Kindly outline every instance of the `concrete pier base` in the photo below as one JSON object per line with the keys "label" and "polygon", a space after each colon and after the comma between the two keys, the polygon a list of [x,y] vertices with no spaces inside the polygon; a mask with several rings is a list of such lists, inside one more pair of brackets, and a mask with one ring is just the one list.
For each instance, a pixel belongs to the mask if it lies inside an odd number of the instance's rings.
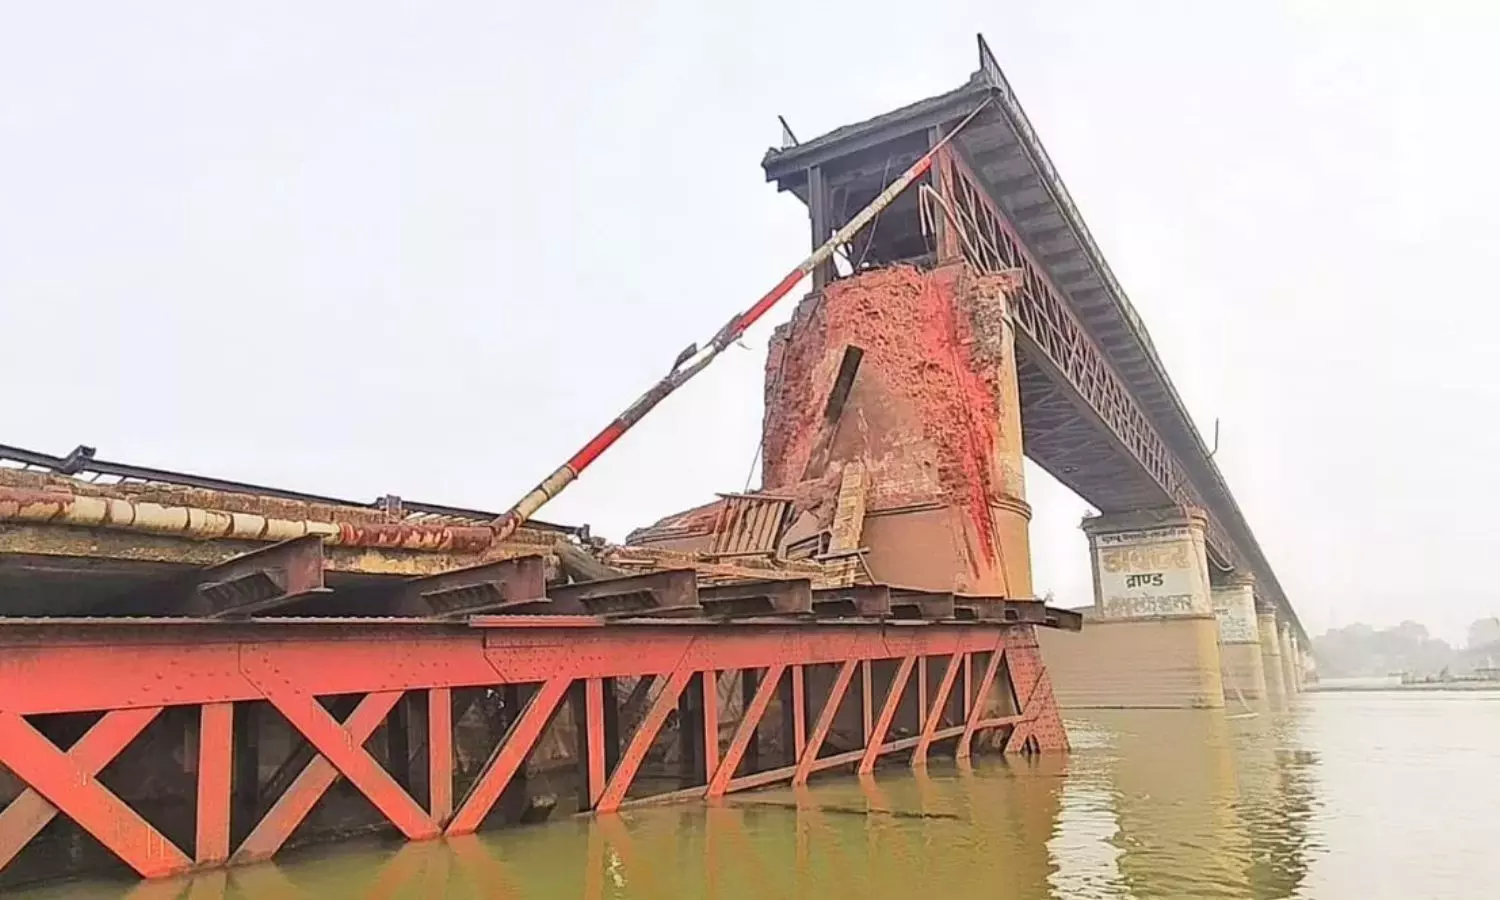
{"label": "concrete pier base", "polygon": [[1266,678],[1254,603],[1254,579],[1244,575],[1230,575],[1225,583],[1212,587],[1212,598],[1218,627],[1220,660],[1226,704],[1230,706],[1256,704],[1264,701],[1267,693]]}
{"label": "concrete pier base", "polygon": [[1060,708],[1065,709],[1174,708],[1220,708],[1225,705],[1217,622],[1212,614],[1111,619],[1086,611],[1083,631],[1063,633],[1052,629],[1038,629],[1038,638]]}
{"label": "concrete pier base", "polygon": [[1301,692],[1302,686],[1301,678],[1297,668],[1297,654],[1294,637],[1289,626],[1284,623],[1278,622],[1278,628],[1283,674],[1287,695],[1291,697]]}
{"label": "concrete pier base", "polygon": [[1224,694],[1226,705],[1233,706],[1263,703],[1269,698],[1263,658],[1258,644],[1231,643],[1219,645]]}
{"label": "concrete pier base", "polygon": [[1204,535],[1205,519],[1200,511],[1176,506],[1089,517],[1081,525],[1089,538],[1094,571],[1095,605],[1086,615],[1084,631],[1060,639],[1046,635],[1041,645],[1061,708],[1220,708],[1225,705],[1218,621],[1211,598]]}

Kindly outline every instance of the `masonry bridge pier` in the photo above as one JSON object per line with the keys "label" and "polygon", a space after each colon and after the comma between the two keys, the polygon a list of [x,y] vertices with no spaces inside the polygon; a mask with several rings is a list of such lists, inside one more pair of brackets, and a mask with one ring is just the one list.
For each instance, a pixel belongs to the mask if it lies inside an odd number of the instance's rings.
{"label": "masonry bridge pier", "polygon": [[[808,204],[816,246],[966,117],[924,178],[858,232],[774,336],[766,370],[762,484],[642,527],[616,546],[578,529],[533,521],[501,538],[495,513],[385,498],[365,503],[107,461],[85,446],[62,456],[0,446],[0,887],[121,867],[148,879],[267,859],[286,848],[382,830],[416,841],[575,813],[610,813],[629,804],[714,797],[762,786],[993,751],[1018,757],[1068,750],[1060,707],[1280,705],[1301,686],[1307,636],[999,69],[981,41],[979,71],[954,91],[767,155],[766,177]],[[1102,511],[1086,522],[1097,596],[1085,612],[1051,608],[1033,596],[1023,458],[1028,455]]]}

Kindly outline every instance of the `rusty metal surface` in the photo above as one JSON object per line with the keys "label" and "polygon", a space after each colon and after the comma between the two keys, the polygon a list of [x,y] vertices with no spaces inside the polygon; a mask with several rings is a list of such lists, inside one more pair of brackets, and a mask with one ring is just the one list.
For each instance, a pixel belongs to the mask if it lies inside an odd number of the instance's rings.
{"label": "rusty metal surface", "polygon": [[[123,573],[170,567],[200,567],[214,565],[265,546],[265,542],[233,539],[198,540],[175,535],[65,527],[42,524],[0,524],[0,557],[9,559],[28,558],[52,560],[55,570],[99,570],[105,564]],[[332,545],[324,544],[328,572],[399,576],[424,576],[474,565],[478,560],[472,555]],[[500,558],[538,552],[546,547],[520,545],[489,552],[484,556]]]}
{"label": "rusty metal surface", "polygon": [[[608,625],[631,624],[627,621],[610,621],[598,616],[545,614],[533,615],[513,615],[497,614],[472,616],[466,621],[469,627],[482,629],[489,628],[501,629],[512,628],[534,629],[541,628],[600,628]],[[651,620],[645,620],[652,624],[660,624],[660,620]]]}
{"label": "rusty metal surface", "polygon": [[954,594],[954,617],[963,621],[1004,621],[1004,601],[982,597],[976,597]]}
{"label": "rusty metal surface", "polygon": [[429,525],[401,523],[365,525],[340,522],[336,535],[329,538],[331,543],[349,546],[413,550],[428,552],[481,553],[491,547],[494,542],[494,533],[486,526]]}
{"label": "rusty metal surface", "polygon": [[[583,615],[546,613],[530,614],[476,614],[463,620],[393,615],[369,616],[254,616],[240,619],[181,616],[86,616],[0,617],[0,645],[55,637],[64,634],[105,638],[137,632],[201,629],[206,636],[235,635],[261,635],[268,639],[280,639],[302,629],[357,628],[365,632],[387,632],[395,636],[472,629],[523,629],[528,630],[596,628],[705,629],[717,631],[800,628],[880,628],[919,629],[925,626],[980,628],[1010,623],[909,618],[855,617],[803,620],[778,616],[750,617],[723,621],[698,617],[675,618]],[[1068,622],[1081,618],[1075,612],[1048,607],[1046,626],[1066,628]]]}
{"label": "rusty metal surface", "polygon": [[133,531],[201,539],[229,539],[275,542],[316,534],[329,543],[347,546],[434,552],[479,553],[492,546],[494,534],[485,526],[359,523],[294,520],[192,506],[176,506],[121,498],[84,495],[57,490],[40,490],[0,484],[0,522],[29,523]]}
{"label": "rusty metal surface", "polygon": [[280,543],[242,555],[199,572],[194,595],[183,608],[185,613],[213,618],[246,616],[311,595],[330,591],[324,584],[323,542],[319,536],[312,535]]}
{"label": "rusty metal surface", "polygon": [[1075,632],[1083,630],[1083,616],[1079,611],[1047,607],[1043,624],[1048,627]]}
{"label": "rusty metal surface", "polygon": [[[257,616],[240,619],[185,616],[142,615],[138,616],[86,616],[0,617],[0,639],[22,636],[30,632],[64,633],[69,629],[80,629],[76,634],[120,628],[128,631],[138,629],[151,630],[166,626],[175,629],[201,628],[212,634],[251,629],[270,634],[283,627],[303,627],[396,626],[429,630],[435,625],[453,625],[438,620],[401,616]],[[547,625],[549,617],[518,617],[531,624]],[[554,617],[573,623],[587,620],[580,617]],[[468,627],[468,623],[459,623],[458,627]]]}
{"label": "rusty metal surface", "polygon": [[607,617],[691,612],[700,610],[696,571],[689,569],[678,569],[553,587],[547,591],[555,612],[599,615]]}
{"label": "rusty metal surface", "polygon": [[[0,468],[9,465],[17,468],[51,472],[86,479],[91,483],[152,484],[178,486],[231,494],[248,495],[327,506],[378,510],[384,514],[414,519],[470,520],[478,525],[493,520],[498,514],[493,512],[407,500],[394,495],[387,495],[368,503],[272,487],[97,459],[94,448],[81,445],[63,457],[0,444]],[[575,535],[583,533],[586,529],[532,519],[527,523],[529,528]]]}
{"label": "rusty metal surface", "polygon": [[892,615],[897,618],[934,620],[939,621],[957,618],[955,595],[951,592],[893,589],[891,593],[891,605]]}
{"label": "rusty metal surface", "polygon": [[787,615],[791,616],[811,614],[813,609],[811,582],[805,579],[771,580],[702,586],[698,590],[698,598],[707,615],[723,618]]}
{"label": "rusty metal surface", "polygon": [[542,609],[550,605],[546,595],[546,564],[541,556],[532,555],[442,573],[405,582],[398,588],[394,606],[398,612],[411,615],[453,618],[481,612],[532,606]]}
{"label": "rusty metal surface", "polygon": [[891,589],[886,585],[851,585],[842,587],[820,588],[814,590],[812,598],[814,615],[821,618],[875,617],[882,618],[891,615]]}

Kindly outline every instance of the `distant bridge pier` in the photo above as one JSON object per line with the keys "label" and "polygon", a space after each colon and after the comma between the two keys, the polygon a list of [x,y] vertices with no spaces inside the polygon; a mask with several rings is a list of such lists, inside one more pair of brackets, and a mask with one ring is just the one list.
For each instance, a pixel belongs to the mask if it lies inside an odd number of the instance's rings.
{"label": "distant bridge pier", "polygon": [[1214,610],[1217,617],[1223,685],[1227,705],[1233,707],[1241,704],[1262,703],[1268,699],[1268,687],[1255,604],[1253,575],[1232,572],[1212,588]]}
{"label": "distant bridge pier", "polygon": [[1302,692],[1303,688],[1301,653],[1291,626],[1287,623],[1278,621],[1279,635],[1281,643],[1282,662],[1285,669],[1284,678],[1288,695],[1292,696]]}
{"label": "distant bridge pier", "polygon": [[1267,698],[1272,708],[1284,706],[1289,693],[1288,669],[1283,662],[1282,646],[1276,613],[1270,610],[1257,610],[1257,621],[1260,638],[1260,647],[1267,686]]}
{"label": "distant bridge pier", "polygon": [[1041,639],[1060,705],[1066,708],[1224,708],[1225,695],[1219,624],[1207,566],[1204,514],[1189,507],[1171,506],[1085,518],[1082,527],[1089,537],[1096,603],[1086,614],[1086,629],[1061,640],[1049,635]]}

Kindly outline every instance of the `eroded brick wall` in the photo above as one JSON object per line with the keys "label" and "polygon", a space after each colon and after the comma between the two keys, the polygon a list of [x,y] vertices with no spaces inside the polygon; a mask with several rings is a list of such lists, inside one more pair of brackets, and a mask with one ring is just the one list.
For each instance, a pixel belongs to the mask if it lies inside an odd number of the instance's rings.
{"label": "eroded brick wall", "polygon": [[[768,361],[764,434],[764,486],[769,490],[834,497],[843,462],[859,460],[865,465],[868,490],[864,541],[876,577],[899,585],[1026,597],[1032,595],[1013,337],[1005,306],[1005,278],[978,275],[960,263],[929,271],[899,265],[840,280],[800,304],[791,321],[776,331]],[[825,410],[847,347],[862,350],[860,366],[840,415],[830,419]]]}

